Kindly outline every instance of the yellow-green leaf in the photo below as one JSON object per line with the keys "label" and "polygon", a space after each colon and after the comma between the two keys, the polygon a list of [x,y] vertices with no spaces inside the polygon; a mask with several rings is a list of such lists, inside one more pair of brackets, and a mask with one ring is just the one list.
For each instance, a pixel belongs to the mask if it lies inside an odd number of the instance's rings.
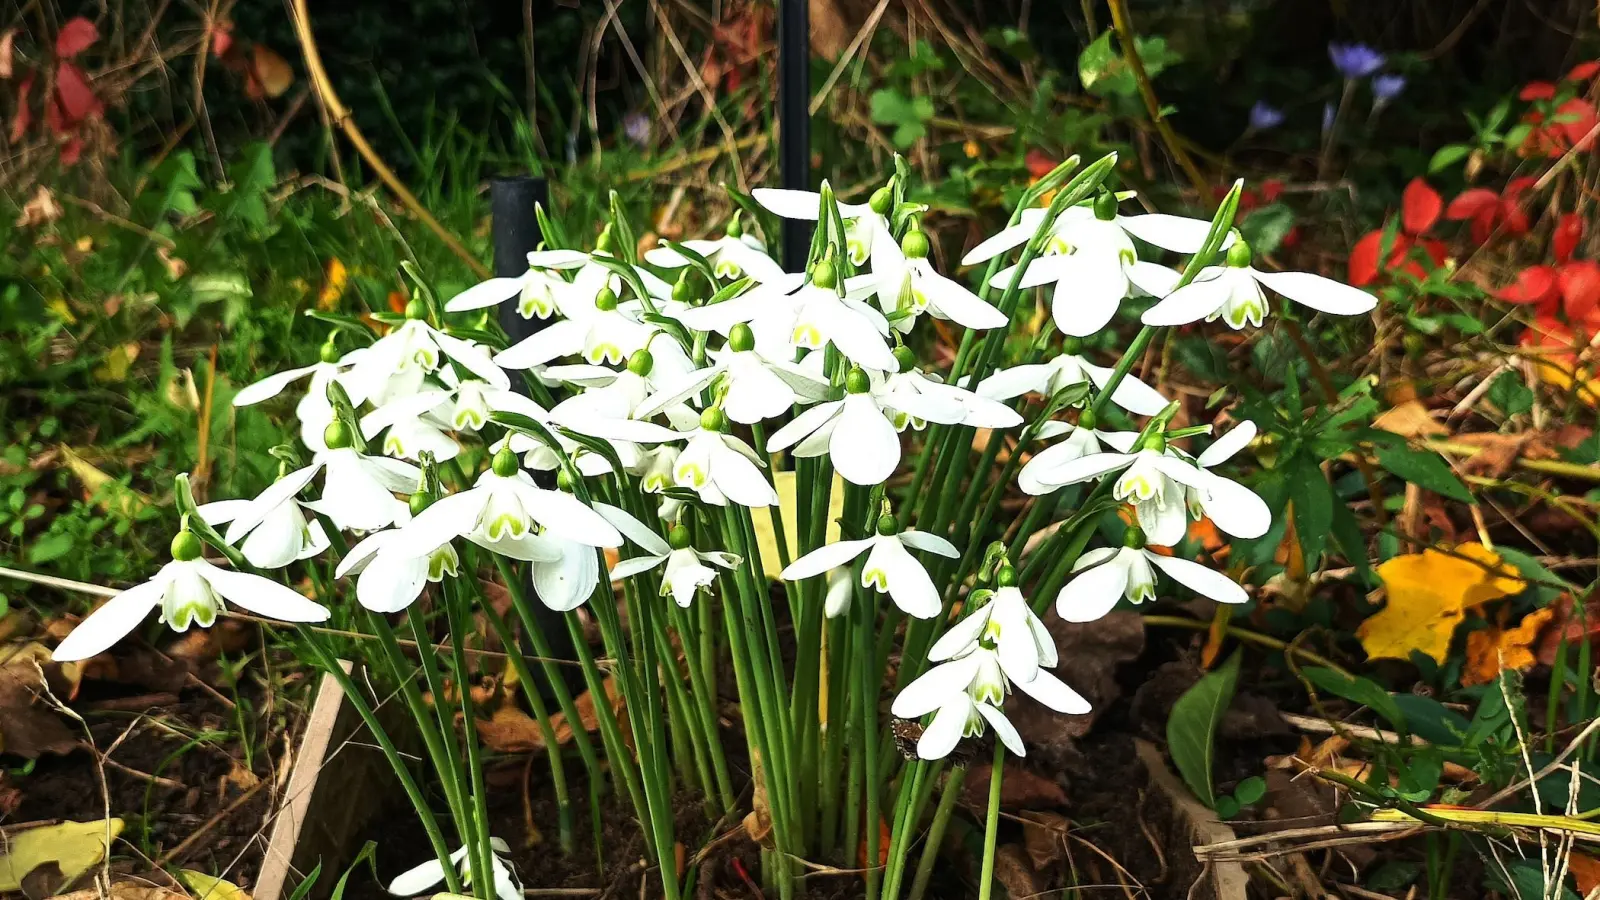
{"label": "yellow-green leaf", "polygon": [[69,884],[105,859],[110,841],[120,835],[124,826],[123,819],[115,819],[86,822],[66,822],[32,829],[9,835],[0,859],[0,893],[21,890],[24,877],[41,866],[53,863],[58,867],[64,879],[63,884]]}

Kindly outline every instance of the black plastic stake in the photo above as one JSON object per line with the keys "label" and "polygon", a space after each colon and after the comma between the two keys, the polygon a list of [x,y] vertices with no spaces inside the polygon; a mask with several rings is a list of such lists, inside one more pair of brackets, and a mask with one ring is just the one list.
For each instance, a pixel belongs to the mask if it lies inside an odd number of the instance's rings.
{"label": "black plastic stake", "polygon": [[[778,58],[779,80],[779,153],[782,187],[787,189],[810,190],[809,83],[810,64],[808,0],[779,0]],[[782,259],[785,269],[791,272],[802,271],[806,263],[811,241],[811,224],[802,220],[782,219]]]}
{"label": "black plastic stake", "polygon": [[[493,270],[496,277],[519,277],[528,271],[527,254],[538,248],[542,236],[535,211],[536,205],[548,205],[548,186],[545,179],[527,175],[493,177],[490,182],[490,198],[492,218]],[[569,630],[562,614],[539,602],[529,573],[523,586],[525,596],[536,601],[531,604],[534,619],[548,641],[553,655],[564,660],[575,659]],[[524,318],[517,312],[517,302],[509,301],[499,306],[499,323],[513,344],[543,329],[550,320]],[[562,669],[570,687],[577,687],[576,667],[566,667]],[[512,378],[513,387],[526,395],[527,385],[518,378]]]}

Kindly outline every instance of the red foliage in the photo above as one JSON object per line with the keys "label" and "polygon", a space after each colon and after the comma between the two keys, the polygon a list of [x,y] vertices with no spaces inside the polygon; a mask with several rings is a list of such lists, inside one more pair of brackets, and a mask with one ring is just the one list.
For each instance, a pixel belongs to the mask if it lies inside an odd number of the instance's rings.
{"label": "red foliage", "polygon": [[95,43],[99,36],[96,26],[86,18],[78,16],[65,23],[56,37],[55,46],[56,55],[62,59],[71,59]]}
{"label": "red foliage", "polygon": [[1552,99],[1556,93],[1556,86],[1549,82],[1535,81],[1525,85],[1519,93],[1519,100],[1530,101],[1546,99]]}
{"label": "red foliage", "polygon": [[1529,226],[1528,218],[1518,202],[1519,195],[1531,184],[1532,179],[1519,179],[1512,180],[1501,194],[1485,188],[1475,188],[1464,191],[1450,202],[1445,209],[1444,218],[1454,221],[1470,220],[1472,241],[1480,244],[1486,242],[1494,233],[1497,227],[1512,236],[1527,233]]}
{"label": "red foliage", "polygon": [[1412,180],[1402,192],[1402,229],[1407,235],[1418,236],[1427,232],[1438,219],[1443,209],[1442,197],[1421,178],[1417,177]]}
{"label": "red foliage", "polygon": [[1543,265],[1534,265],[1524,269],[1518,274],[1515,282],[1496,291],[1494,295],[1497,299],[1516,304],[1533,305],[1544,304],[1554,299],[1558,294],[1556,274],[1551,267]]}
{"label": "red foliage", "polygon": [[1398,270],[1416,279],[1427,277],[1428,268],[1412,256],[1412,248],[1420,248],[1435,267],[1442,263],[1447,252],[1442,242],[1423,237],[1437,221],[1443,209],[1443,199],[1421,177],[1413,179],[1403,191],[1400,230],[1394,235],[1388,258],[1381,263],[1379,258],[1384,239],[1384,229],[1374,230],[1363,236],[1352,249],[1348,262],[1348,282],[1354,286],[1363,287],[1372,283],[1382,274]]}
{"label": "red foliage", "polygon": [[1569,263],[1561,267],[1557,274],[1557,284],[1562,300],[1562,307],[1569,321],[1593,326],[1600,307],[1600,263],[1582,260]]}
{"label": "red foliage", "polygon": [[1575,65],[1565,76],[1566,81],[1584,81],[1593,78],[1596,74],[1600,74],[1600,60],[1592,60]]}
{"label": "red foliage", "polygon": [[1552,253],[1557,263],[1565,263],[1569,261],[1583,237],[1584,227],[1583,219],[1575,213],[1568,213],[1559,217],[1552,236]]}
{"label": "red foliage", "polygon": [[101,102],[94,94],[81,70],[71,63],[63,61],[58,64],[56,76],[56,100],[60,108],[60,125],[54,129],[59,133],[70,129],[83,120],[104,110]]}

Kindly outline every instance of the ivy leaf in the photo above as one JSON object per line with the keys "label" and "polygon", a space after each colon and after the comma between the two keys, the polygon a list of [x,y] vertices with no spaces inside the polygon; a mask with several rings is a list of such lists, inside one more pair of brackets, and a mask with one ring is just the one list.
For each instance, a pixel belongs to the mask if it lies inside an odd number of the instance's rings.
{"label": "ivy leaf", "polygon": [[1217,802],[1212,771],[1217,727],[1236,690],[1241,663],[1241,651],[1236,651],[1224,665],[1203,677],[1176,701],[1167,724],[1167,736],[1170,753],[1186,784],[1206,804],[1214,808]]}
{"label": "ivy leaf", "polygon": [[933,118],[934,110],[932,100],[924,96],[909,98],[892,89],[886,88],[873,92],[870,101],[871,120],[880,124],[896,126],[891,140],[898,147],[904,148],[909,147],[926,134],[926,123]]}

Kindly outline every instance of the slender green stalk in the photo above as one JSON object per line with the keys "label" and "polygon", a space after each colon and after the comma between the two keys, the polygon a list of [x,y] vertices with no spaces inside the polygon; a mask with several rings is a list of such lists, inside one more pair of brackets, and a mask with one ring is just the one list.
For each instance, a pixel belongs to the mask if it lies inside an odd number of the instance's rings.
{"label": "slender green stalk", "polygon": [[967,768],[958,766],[954,768],[944,782],[940,801],[930,824],[928,835],[922,851],[909,895],[909,900],[921,900],[925,893],[943,840],[944,833],[959,799]]}
{"label": "slender green stalk", "polygon": [[[451,638],[451,656],[456,683],[455,687],[463,720],[462,736],[470,788],[472,839],[469,843],[468,860],[474,894],[485,900],[493,900],[494,894],[491,839],[483,777],[482,752],[476,729],[477,715],[471,689],[474,679],[466,651],[466,645],[473,632],[470,603],[462,594],[455,579],[447,579],[443,584]],[[445,707],[442,697],[435,697],[436,706]]]}
{"label": "slender green stalk", "polygon": [[995,743],[984,835],[984,849],[979,880],[979,900],[989,900],[992,892],[1003,769],[1003,763],[1005,748],[1004,743],[997,739]]}
{"label": "slender green stalk", "polygon": [[451,759],[445,748],[445,737],[439,730],[433,711],[429,709],[415,681],[412,663],[404,654],[388,621],[379,614],[366,609],[366,619],[384,652],[384,658],[421,736],[430,761],[441,774],[440,782],[458,829],[464,829],[467,820],[456,769],[450,769]]}
{"label": "slender green stalk", "polygon": [[736,802],[721,740],[716,704],[715,687],[706,682],[697,644],[689,630],[689,616],[674,604],[668,610],[672,624],[680,637],[679,645],[685,657],[685,668],[688,674],[696,727],[700,730],[702,743],[707,747],[716,792],[722,814],[732,811]]}
{"label": "slender green stalk", "polygon": [[862,643],[862,650],[857,653],[862,742],[859,748],[863,758],[865,800],[866,900],[877,900],[882,874],[880,867],[880,805],[881,791],[878,766],[879,735],[877,722],[878,704],[882,668],[877,665],[878,656],[874,644],[874,629],[876,622],[876,608],[862,592],[856,598],[858,634]]}

